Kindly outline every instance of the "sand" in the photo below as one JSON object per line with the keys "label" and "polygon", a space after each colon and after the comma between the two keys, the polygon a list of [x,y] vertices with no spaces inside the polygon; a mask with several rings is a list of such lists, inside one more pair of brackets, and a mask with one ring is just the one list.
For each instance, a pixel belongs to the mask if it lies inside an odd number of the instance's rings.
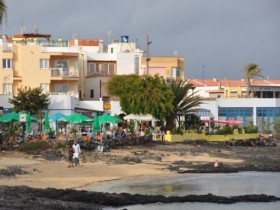
{"label": "sand", "polygon": [[[68,168],[67,160],[55,161],[50,161],[40,158],[35,158],[31,155],[17,152],[5,151],[0,153],[0,169],[1,169],[11,166],[17,166],[22,167],[23,170],[28,172],[28,174],[5,177],[2,176],[0,180],[0,185],[16,186],[20,186],[24,185],[36,188],[53,188],[64,189],[68,188],[77,189],[81,189],[85,186],[92,184],[113,180],[121,180],[142,178],[146,177],[165,176],[179,176],[176,172],[168,170],[168,166],[173,163],[171,162],[178,161],[205,162],[213,162],[218,159],[219,161],[228,162],[243,162],[239,160],[227,158],[210,157],[206,154],[184,156],[180,157],[175,153],[163,151],[148,151],[162,157],[161,161],[150,160],[145,160],[140,163],[115,164],[111,164],[106,161],[97,159],[93,162],[82,162],[78,167]],[[127,156],[138,150],[137,148],[133,149],[114,150],[110,151],[110,157]],[[90,153],[82,155],[88,155]]]}

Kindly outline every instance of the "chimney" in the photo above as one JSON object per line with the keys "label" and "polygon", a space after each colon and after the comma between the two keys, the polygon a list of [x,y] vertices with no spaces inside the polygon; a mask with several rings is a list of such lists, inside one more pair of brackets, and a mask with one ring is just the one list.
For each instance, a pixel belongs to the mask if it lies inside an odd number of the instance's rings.
{"label": "chimney", "polygon": [[213,79],[213,82],[216,82],[217,80],[215,76]]}

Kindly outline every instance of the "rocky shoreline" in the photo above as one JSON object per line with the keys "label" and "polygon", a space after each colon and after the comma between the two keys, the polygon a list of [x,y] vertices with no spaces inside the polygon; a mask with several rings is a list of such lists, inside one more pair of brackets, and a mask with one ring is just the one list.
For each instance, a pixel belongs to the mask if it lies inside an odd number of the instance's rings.
{"label": "rocky shoreline", "polygon": [[0,186],[0,195],[1,193],[0,206],[1,209],[30,209],[36,207],[37,210],[53,209],[51,210],[60,209],[69,209],[90,210],[88,209],[96,210],[101,209],[105,206],[111,206],[116,207],[139,204],[161,203],[190,202],[203,202],[223,204],[231,204],[239,202],[273,202],[280,201],[280,198],[275,196],[260,194],[262,195],[246,195],[226,197],[224,196],[216,196],[212,194],[202,195],[190,195],[179,197],[180,196],[167,197],[160,195],[155,196],[151,195],[132,195],[127,193],[115,194],[83,191],[79,191],[70,189],[62,190],[50,188],[46,189],[37,189],[24,186],[16,187]]}

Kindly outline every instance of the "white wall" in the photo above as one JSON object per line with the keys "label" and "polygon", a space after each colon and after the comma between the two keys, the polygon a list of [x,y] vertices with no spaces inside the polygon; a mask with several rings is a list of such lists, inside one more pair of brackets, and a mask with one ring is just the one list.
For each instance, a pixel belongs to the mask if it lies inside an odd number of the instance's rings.
{"label": "white wall", "polygon": [[78,99],[70,95],[54,95],[50,96],[50,103],[48,109],[49,107],[49,114],[53,114],[57,112],[60,112],[66,115],[69,115],[73,113],[74,111],[75,105],[76,107],[79,103]]}
{"label": "white wall", "polygon": [[95,61],[117,61],[117,54],[102,53],[88,52],[87,53],[87,60],[92,61],[90,60]]}
{"label": "white wall", "polygon": [[139,53],[118,53],[117,58],[117,74],[120,75],[136,74],[135,69],[135,56],[138,56],[139,58],[139,67],[140,69],[141,59],[142,55]]}

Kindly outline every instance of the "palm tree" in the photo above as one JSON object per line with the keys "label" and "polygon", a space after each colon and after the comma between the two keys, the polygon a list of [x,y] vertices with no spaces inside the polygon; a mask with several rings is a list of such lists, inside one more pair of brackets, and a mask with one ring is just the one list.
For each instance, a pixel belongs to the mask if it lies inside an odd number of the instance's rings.
{"label": "palm tree", "polygon": [[6,19],[7,15],[7,7],[4,0],[0,0],[0,25],[2,25],[4,19]]}
{"label": "palm tree", "polygon": [[252,63],[250,63],[246,65],[245,66],[242,70],[244,74],[246,83],[246,96],[249,97],[253,91],[253,86],[251,82],[252,79],[259,76],[260,77],[264,77],[261,74],[262,69],[256,64]]}
{"label": "palm tree", "polygon": [[173,101],[174,111],[168,115],[166,119],[167,129],[169,129],[173,131],[174,132],[175,123],[176,119],[179,123],[180,121],[180,115],[181,115],[185,116],[192,112],[202,103],[203,98],[195,94],[198,92],[193,90],[195,89],[194,84],[188,83],[180,78],[176,79],[171,81],[170,86],[173,93],[175,97]]}

